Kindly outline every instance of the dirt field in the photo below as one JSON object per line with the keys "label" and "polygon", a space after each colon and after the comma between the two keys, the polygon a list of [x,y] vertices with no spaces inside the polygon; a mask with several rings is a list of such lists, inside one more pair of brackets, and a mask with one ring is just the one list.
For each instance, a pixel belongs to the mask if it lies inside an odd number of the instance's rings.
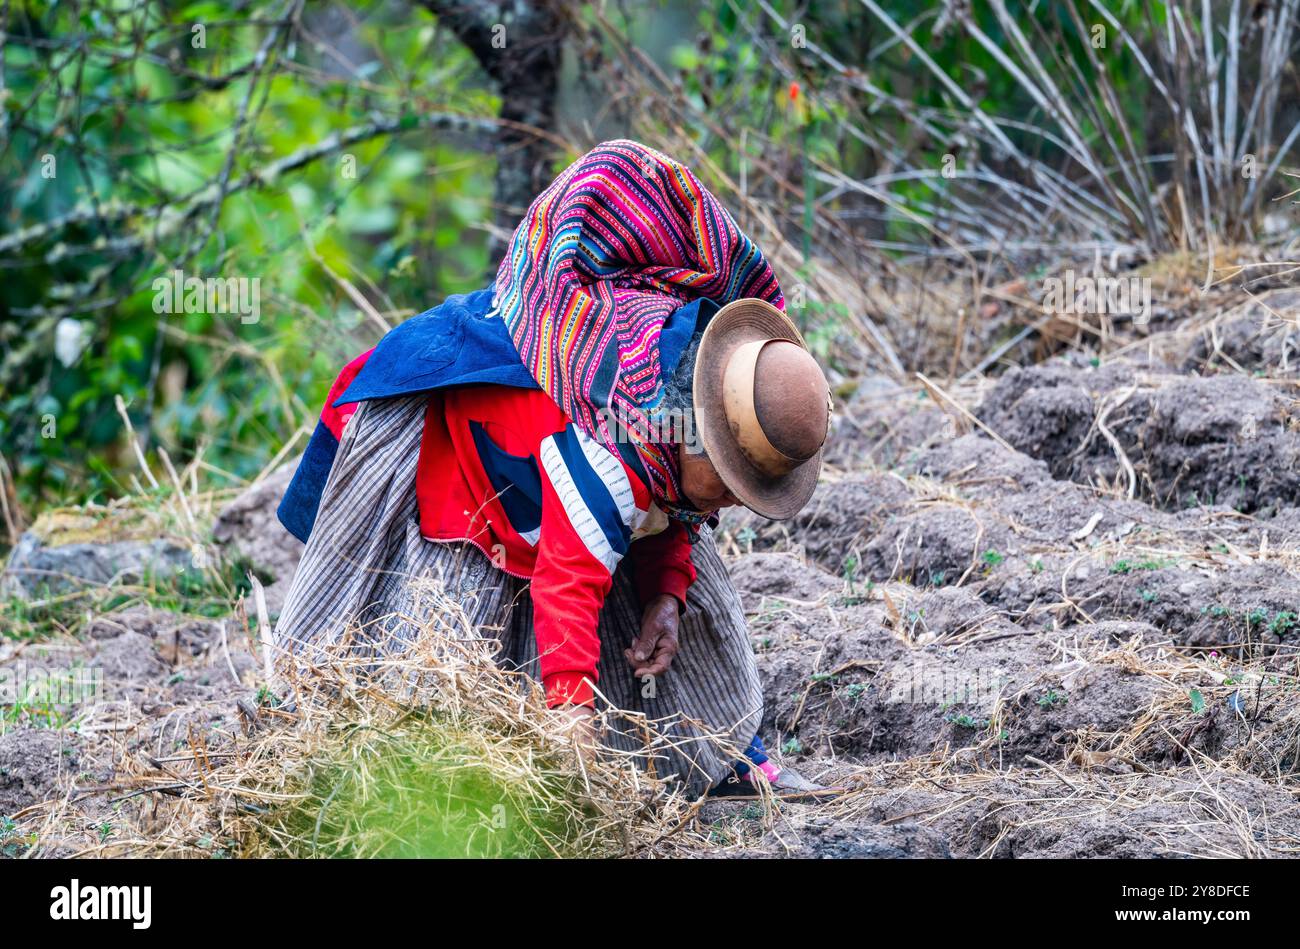
{"label": "dirt field", "polygon": [[[690,817],[694,853],[767,855],[929,857],[1289,856],[1300,848],[1300,710],[1295,643],[1300,634],[1300,333],[1300,293],[1282,290],[1188,331],[1156,335],[1101,363],[1061,358],[949,390],[960,411],[921,387],[869,381],[840,406],[826,475],[807,511],[784,525],[729,514],[717,536],[745,602],[767,697],[764,733],[783,761],[851,792],[829,807],[708,802]],[[128,597],[116,605],[61,614],[62,629],[0,639],[2,669],[102,669],[105,700],[52,715],[19,706],[0,735],[0,845],[8,853],[237,852],[218,832],[178,833],[173,806],[283,719],[257,692],[262,660],[246,612],[204,617]],[[282,473],[217,518],[215,550],[258,568],[274,613],[297,554],[271,517]],[[103,561],[118,581],[139,582],[120,566],[143,541],[93,537],[74,562]],[[77,545],[48,541],[22,553],[29,567]]]}

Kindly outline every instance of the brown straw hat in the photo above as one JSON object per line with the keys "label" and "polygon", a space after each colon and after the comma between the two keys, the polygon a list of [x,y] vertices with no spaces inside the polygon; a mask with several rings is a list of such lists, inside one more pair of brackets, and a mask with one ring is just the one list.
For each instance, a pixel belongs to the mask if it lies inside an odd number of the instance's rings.
{"label": "brown straw hat", "polygon": [[756,299],[741,299],[723,306],[711,319],[702,336],[694,371],[693,402],[700,442],[725,485],[747,508],[773,520],[788,519],[804,507],[814,490],[821,466],[822,450],[829,427],[831,402],[827,381],[794,324],[772,304]]}

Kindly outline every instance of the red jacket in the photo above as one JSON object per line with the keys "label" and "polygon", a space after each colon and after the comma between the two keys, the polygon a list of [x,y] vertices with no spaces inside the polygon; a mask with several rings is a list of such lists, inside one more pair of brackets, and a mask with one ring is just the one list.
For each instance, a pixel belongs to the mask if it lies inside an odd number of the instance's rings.
{"label": "red jacket", "polygon": [[[625,555],[642,603],[662,593],[682,601],[695,576],[686,529],[654,506],[649,490],[626,464],[575,426],[545,392],[504,386],[482,385],[439,390],[430,394],[416,476],[421,533],[433,542],[469,541],[481,549],[500,570],[530,580],[540,672],[550,705],[592,703],[600,645],[597,630],[600,610],[617,566]],[[351,407],[330,408],[337,394],[332,391],[321,420],[339,438]],[[346,367],[333,388],[341,392],[364,364],[368,352]]]}

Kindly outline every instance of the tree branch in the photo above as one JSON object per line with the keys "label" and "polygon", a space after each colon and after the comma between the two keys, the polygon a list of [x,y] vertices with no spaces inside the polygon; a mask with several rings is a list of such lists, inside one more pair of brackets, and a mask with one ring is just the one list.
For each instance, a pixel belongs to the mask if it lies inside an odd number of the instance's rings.
{"label": "tree branch", "polygon": [[551,151],[548,141],[528,128],[554,129],[558,81],[564,43],[571,28],[554,0],[513,0],[468,4],[461,0],[421,0],[422,4],[456,35],[475,57],[482,68],[497,87],[502,100],[496,150],[497,156],[495,232],[489,246],[490,261],[504,253],[505,243],[496,235],[511,233],[523,213],[552,177],[550,165]]}

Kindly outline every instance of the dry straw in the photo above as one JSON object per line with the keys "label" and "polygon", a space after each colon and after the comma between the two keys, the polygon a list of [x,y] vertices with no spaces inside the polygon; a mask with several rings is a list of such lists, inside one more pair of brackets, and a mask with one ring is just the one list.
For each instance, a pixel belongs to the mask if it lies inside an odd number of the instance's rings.
{"label": "dry straw", "polygon": [[[460,605],[435,582],[417,580],[418,636],[399,651],[387,640],[383,621],[307,658],[279,656],[276,689],[263,689],[257,704],[240,702],[243,734],[221,741],[190,729],[183,751],[165,758],[122,747],[115,756],[118,770],[111,787],[75,789],[49,807],[35,851],[85,856],[624,856],[690,854],[715,847],[697,816],[703,804],[654,774],[648,758],[605,748],[595,757],[579,754],[531,676],[497,665],[497,643],[478,634]],[[651,748],[666,748],[665,723],[631,717]],[[108,840],[95,840],[95,809],[111,808],[116,833]]]}

